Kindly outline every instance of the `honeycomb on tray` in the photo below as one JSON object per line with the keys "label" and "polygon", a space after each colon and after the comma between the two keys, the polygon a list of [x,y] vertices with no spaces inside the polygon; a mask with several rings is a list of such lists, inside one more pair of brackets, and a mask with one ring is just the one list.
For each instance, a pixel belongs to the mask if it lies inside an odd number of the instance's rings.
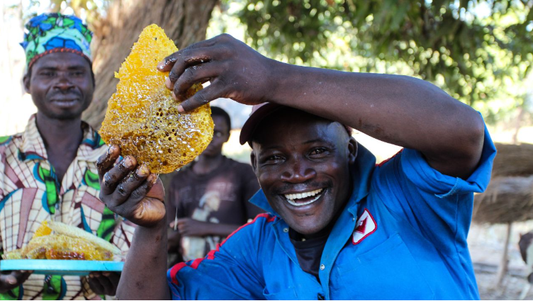
{"label": "honeycomb on tray", "polygon": [[[169,173],[187,164],[204,151],[212,139],[214,127],[209,104],[204,105],[188,113],[178,113],[177,108],[178,104],[166,87],[165,82],[168,72],[159,72],[156,65],[167,56],[178,50],[174,43],[166,36],[162,28],[152,24],[143,29],[138,40],[133,46],[131,52],[115,75],[119,80],[116,91],[109,100],[105,118],[99,131],[104,141],[108,144],[116,144],[120,146],[122,156],[131,155],[136,158],[139,164],[146,164],[152,173]],[[187,99],[202,88],[202,84],[196,84],[187,91]]]}
{"label": "honeycomb on tray", "polygon": [[106,250],[99,249],[93,244],[87,241],[82,238],[65,236],[67,235],[58,234],[56,235],[49,235],[32,238],[26,247],[24,247],[21,253],[22,258],[35,259],[60,259],[109,261],[113,259],[113,254]]}
{"label": "honeycomb on tray", "polygon": [[28,244],[20,249],[13,250],[4,254],[3,259],[58,259],[87,260],[110,261],[114,259],[114,255],[120,254],[120,250],[116,247],[103,239],[74,226],[70,226],[60,222],[48,221],[44,221],[36,231]]}

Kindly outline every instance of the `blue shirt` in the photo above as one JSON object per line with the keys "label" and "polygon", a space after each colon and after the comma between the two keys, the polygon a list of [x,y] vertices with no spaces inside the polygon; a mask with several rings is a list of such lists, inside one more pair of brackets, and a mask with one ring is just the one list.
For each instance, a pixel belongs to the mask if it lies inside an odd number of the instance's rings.
{"label": "blue shirt", "polygon": [[288,226],[270,207],[263,192],[259,191],[250,201],[272,213],[259,214],[255,220],[241,227],[204,258],[178,264],[169,270],[167,276],[173,298],[180,299],[397,299],[480,299],[467,244],[467,237],[473,206],[473,192],[482,192],[488,185],[496,150],[486,130],[482,157],[478,167],[467,180],[442,174],[430,167],[419,152],[411,149],[404,149],[388,161],[375,166],[375,157],[360,145],[353,172],[354,190],[349,201],[336,223],[324,248],[319,273],[320,282],[312,275],[301,270],[288,233]]}

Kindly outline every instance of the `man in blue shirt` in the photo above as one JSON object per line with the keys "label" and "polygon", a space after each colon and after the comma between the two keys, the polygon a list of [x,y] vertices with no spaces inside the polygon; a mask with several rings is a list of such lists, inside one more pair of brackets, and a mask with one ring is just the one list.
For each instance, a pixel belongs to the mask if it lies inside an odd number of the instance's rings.
{"label": "man in blue shirt", "polygon": [[[176,52],[159,65],[160,71],[170,71],[167,86],[181,102],[178,107],[181,112],[189,111],[219,96],[256,106],[241,132],[241,142],[252,146],[251,162],[262,189],[250,200],[267,211],[236,231],[204,258],[178,264],[165,273],[166,228],[160,214],[142,214],[144,208],[159,207],[164,194],[160,183],[129,156],[113,166],[121,151],[114,145],[99,161],[99,173],[102,184],[101,198],[112,210],[139,225],[116,293],[119,298],[236,299],[478,299],[479,295],[466,241],[473,207],[473,192],[482,192],[489,183],[495,148],[479,114],[429,83],[413,78],[395,75],[352,73],[290,65],[265,58],[244,44],[225,34]],[[403,146],[403,150],[386,162],[376,165],[374,156],[351,137],[351,127],[383,141]],[[211,85],[185,101],[182,95],[192,83],[210,80]],[[137,177],[127,177],[133,171]]]}

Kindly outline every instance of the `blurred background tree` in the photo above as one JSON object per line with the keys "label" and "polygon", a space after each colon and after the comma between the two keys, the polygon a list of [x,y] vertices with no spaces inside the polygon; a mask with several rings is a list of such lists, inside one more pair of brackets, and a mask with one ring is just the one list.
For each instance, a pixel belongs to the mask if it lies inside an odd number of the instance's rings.
{"label": "blurred background tree", "polygon": [[523,122],[532,123],[531,84],[526,84],[533,59],[533,42],[531,32],[533,28],[533,0],[346,0],[207,0],[185,1],[148,0],[144,1],[124,0],[50,0],[52,10],[59,11],[70,8],[77,14],[84,17],[95,32],[94,63],[97,82],[96,100],[84,117],[97,128],[104,116],[107,100],[114,91],[116,80],[113,76],[143,28],[152,23],[159,24],[180,48],[206,38],[208,25],[213,35],[228,31],[236,26],[242,26],[245,33],[241,39],[265,55],[291,63],[349,71],[399,73],[419,77],[434,83],[456,98],[472,106],[481,112],[488,123],[507,122],[519,127]]}
{"label": "blurred background tree", "polygon": [[[489,122],[512,117],[517,107],[523,107],[526,101],[525,86],[518,87],[526,78],[533,60],[533,42],[531,32],[533,28],[533,1],[523,0],[494,1],[472,0],[422,0],[418,1],[396,0],[286,0],[247,0],[238,15],[243,24],[247,25],[248,42],[255,48],[291,62],[350,71],[385,72],[398,72],[423,78],[436,84],[456,98],[480,110]],[[524,112],[523,117],[531,117],[531,111]]]}

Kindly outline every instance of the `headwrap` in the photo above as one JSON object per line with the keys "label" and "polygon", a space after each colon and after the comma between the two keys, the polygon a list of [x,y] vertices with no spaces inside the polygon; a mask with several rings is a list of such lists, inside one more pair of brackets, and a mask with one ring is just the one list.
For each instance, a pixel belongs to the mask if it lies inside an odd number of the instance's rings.
{"label": "headwrap", "polygon": [[91,56],[90,45],[92,38],[92,33],[82,21],[78,17],[71,15],[63,15],[59,13],[48,13],[39,15],[29,20],[25,26],[27,31],[24,35],[24,40],[21,44],[25,51],[26,55],[26,61],[28,70],[36,60],[47,54],[55,52],[71,52],[82,56],[91,62]]}

